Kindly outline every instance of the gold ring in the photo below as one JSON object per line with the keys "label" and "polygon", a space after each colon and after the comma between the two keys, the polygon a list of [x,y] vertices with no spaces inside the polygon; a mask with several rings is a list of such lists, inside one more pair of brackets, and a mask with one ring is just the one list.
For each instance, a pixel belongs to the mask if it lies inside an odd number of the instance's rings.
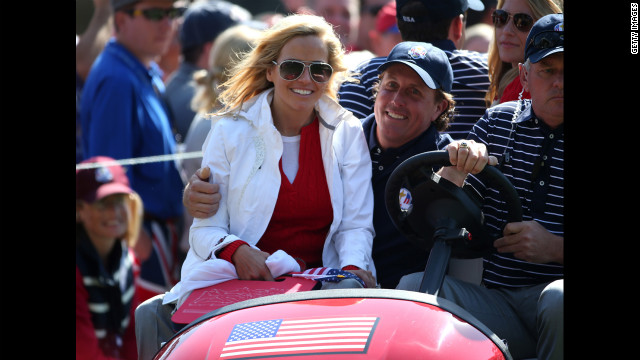
{"label": "gold ring", "polygon": [[463,142],[460,143],[459,148],[468,148],[468,144],[467,143],[463,141]]}

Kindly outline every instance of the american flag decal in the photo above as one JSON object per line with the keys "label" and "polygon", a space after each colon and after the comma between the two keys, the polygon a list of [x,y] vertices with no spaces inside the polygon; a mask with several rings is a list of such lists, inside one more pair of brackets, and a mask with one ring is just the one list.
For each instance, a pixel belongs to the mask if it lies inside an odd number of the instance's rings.
{"label": "american flag decal", "polygon": [[221,352],[221,359],[250,359],[297,355],[366,353],[372,336],[379,318],[375,317],[337,317],[329,318],[278,319],[238,324],[235,325]]}

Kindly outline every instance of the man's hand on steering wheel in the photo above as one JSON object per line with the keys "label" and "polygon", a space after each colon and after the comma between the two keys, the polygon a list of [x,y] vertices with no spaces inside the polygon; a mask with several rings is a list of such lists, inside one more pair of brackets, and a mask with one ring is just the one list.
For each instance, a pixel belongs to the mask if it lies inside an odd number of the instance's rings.
{"label": "man's hand on steering wheel", "polygon": [[449,154],[449,160],[452,166],[443,168],[440,172],[440,175],[459,186],[462,186],[466,177],[469,173],[473,174],[477,174],[482,171],[487,164],[491,165],[495,165],[499,162],[495,156],[490,156],[484,144],[475,142],[474,140],[458,140],[449,144],[446,149]]}

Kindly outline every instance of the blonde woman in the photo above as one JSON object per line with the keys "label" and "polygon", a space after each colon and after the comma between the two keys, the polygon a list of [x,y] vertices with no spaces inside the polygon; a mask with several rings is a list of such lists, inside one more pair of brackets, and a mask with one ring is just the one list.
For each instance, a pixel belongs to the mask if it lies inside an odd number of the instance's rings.
{"label": "blonde woman", "polygon": [[494,26],[494,36],[488,51],[488,61],[490,84],[485,100],[488,106],[508,101],[517,100],[520,96],[524,99],[530,99],[530,94],[523,90],[518,74],[518,63],[523,62],[526,39],[530,29],[537,20],[545,15],[563,12],[563,0],[498,0],[496,9],[492,15]]}
{"label": "blonde woman", "polygon": [[114,159],[106,157],[93,157],[80,164],[106,163],[102,166],[76,171],[76,217],[77,221],[76,236],[76,359],[136,359],[137,355],[134,328],[134,311],[139,302],[135,292],[132,249],[136,244],[139,234],[143,210],[141,198],[129,187],[128,179],[121,165],[106,165]]}
{"label": "blonde woman", "polygon": [[170,314],[190,293],[191,275],[204,266],[229,269],[241,280],[271,280],[282,274],[273,271],[267,260],[280,249],[286,253],[283,262],[291,272],[322,266],[340,269],[356,274],[360,279],[348,278],[338,283],[325,283],[322,287],[376,287],[375,270],[371,256],[373,236],[373,195],[371,181],[371,161],[361,122],[336,102],[337,76],[346,71],[343,46],[330,25],[321,17],[310,15],[289,15],[263,32],[254,49],[232,68],[219,97],[222,109],[214,114],[212,127],[203,146],[202,166],[210,169],[212,182],[219,184],[221,197],[219,211],[209,218],[195,219],[190,230],[190,248],[182,268],[182,280],[162,298],[149,299],[136,310],[137,333],[147,338],[138,337],[141,359],[158,350],[173,332]]}

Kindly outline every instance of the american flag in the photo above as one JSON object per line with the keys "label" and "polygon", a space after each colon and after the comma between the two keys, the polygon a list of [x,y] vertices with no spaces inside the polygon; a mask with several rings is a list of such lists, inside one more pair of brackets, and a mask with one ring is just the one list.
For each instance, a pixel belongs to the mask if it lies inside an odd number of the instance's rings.
{"label": "american flag", "polygon": [[378,317],[364,317],[309,318],[291,319],[278,319],[244,323],[235,325],[221,352],[221,359],[250,359],[274,357],[288,355],[344,354],[349,353],[366,353],[372,335],[378,321]]}
{"label": "american flag", "polygon": [[291,273],[291,276],[296,277],[301,277],[318,281],[338,282],[346,278],[351,278],[355,279],[361,283],[363,287],[367,287],[361,278],[354,274],[348,271],[339,269],[324,267],[319,267],[308,269],[302,272],[297,272]]}

